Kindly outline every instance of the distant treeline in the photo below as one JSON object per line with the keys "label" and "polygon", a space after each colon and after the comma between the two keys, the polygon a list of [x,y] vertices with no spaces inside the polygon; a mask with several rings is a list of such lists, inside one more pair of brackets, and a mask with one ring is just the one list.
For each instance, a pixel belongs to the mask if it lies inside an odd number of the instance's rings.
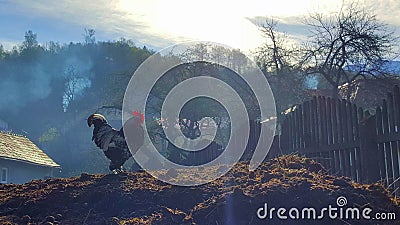
{"label": "distant treeline", "polygon": [[9,124],[9,129],[16,133],[25,135],[36,143],[59,163],[63,166],[63,174],[67,175],[76,171],[88,170],[88,173],[104,161],[96,159],[97,152],[93,151],[90,144],[91,132],[84,126],[87,115],[103,105],[121,105],[124,92],[134,70],[153,52],[145,47],[137,47],[132,40],[121,39],[116,41],[96,42],[93,30],[87,30],[83,43],[62,44],[54,42],[39,44],[37,40],[37,34],[31,31],[25,32],[25,40],[19,45],[8,51],[0,46],[0,118]]}

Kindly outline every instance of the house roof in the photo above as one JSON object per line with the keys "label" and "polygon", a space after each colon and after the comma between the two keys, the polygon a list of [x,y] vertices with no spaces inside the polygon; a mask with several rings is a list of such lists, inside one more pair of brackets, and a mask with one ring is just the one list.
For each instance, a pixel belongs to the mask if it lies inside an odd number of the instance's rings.
{"label": "house roof", "polygon": [[31,141],[27,137],[10,133],[0,132],[0,158],[4,158],[26,162],[43,166],[54,167],[60,167],[60,165],[55,162]]}
{"label": "house roof", "polygon": [[387,96],[388,92],[393,92],[395,84],[396,85],[400,86],[400,77],[385,77],[387,78],[371,79],[362,79],[356,80],[350,83],[345,84],[339,87],[339,93],[342,98],[346,99],[355,104],[359,107],[369,110],[373,115],[377,106],[382,106],[383,99]]}

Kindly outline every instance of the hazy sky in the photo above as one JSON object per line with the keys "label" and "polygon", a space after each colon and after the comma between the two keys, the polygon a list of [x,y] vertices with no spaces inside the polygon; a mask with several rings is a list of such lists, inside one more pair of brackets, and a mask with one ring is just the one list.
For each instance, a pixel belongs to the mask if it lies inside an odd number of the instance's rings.
{"label": "hazy sky", "polygon": [[[84,28],[95,28],[97,40],[114,40],[123,37],[131,39],[140,46],[144,45],[158,49],[181,41],[194,40],[215,41],[245,50],[253,49],[261,44],[262,39],[256,25],[251,22],[255,18],[269,16],[277,19],[281,22],[280,30],[296,38],[306,35],[307,31],[302,24],[303,18],[310,13],[317,12],[331,13],[339,10],[342,4],[342,0],[250,0],[243,1],[221,0],[182,1],[176,0],[110,0],[83,1],[75,0],[66,1],[42,0],[31,1],[19,0],[0,0],[0,43],[9,50],[14,45],[23,41],[25,31],[31,30],[38,34],[38,41],[43,43],[51,40],[64,43],[83,41]],[[400,0],[365,0],[358,1],[360,5],[374,11],[382,21],[388,24],[399,33],[400,23]]]}

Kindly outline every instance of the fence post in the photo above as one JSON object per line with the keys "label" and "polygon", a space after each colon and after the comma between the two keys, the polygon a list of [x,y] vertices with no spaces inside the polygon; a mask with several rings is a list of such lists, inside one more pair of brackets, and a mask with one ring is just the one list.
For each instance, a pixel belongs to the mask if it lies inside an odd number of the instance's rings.
{"label": "fence post", "polygon": [[377,138],[376,125],[376,119],[375,115],[365,119],[359,124],[360,128],[359,127],[360,135],[360,151],[362,160],[363,176],[362,182],[366,183],[372,183],[378,181],[380,178],[379,171],[380,171],[379,167],[378,152]]}

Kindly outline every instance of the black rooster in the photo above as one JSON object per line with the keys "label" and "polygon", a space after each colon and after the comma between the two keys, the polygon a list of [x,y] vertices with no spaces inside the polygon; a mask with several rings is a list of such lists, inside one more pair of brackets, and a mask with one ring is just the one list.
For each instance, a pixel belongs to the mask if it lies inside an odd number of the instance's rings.
{"label": "black rooster", "polygon": [[[123,128],[117,130],[111,127],[104,116],[100,114],[93,114],[88,117],[87,122],[89,127],[94,126],[92,141],[94,141],[97,146],[102,149],[106,157],[111,160],[109,168],[113,173],[118,173],[123,171],[123,164],[143,145],[144,139],[144,131],[142,127],[142,123],[144,122],[144,115],[135,111],[133,114],[133,117],[126,121]],[[127,138],[129,139],[129,149],[125,139]],[[125,137],[124,130],[128,134]]]}

